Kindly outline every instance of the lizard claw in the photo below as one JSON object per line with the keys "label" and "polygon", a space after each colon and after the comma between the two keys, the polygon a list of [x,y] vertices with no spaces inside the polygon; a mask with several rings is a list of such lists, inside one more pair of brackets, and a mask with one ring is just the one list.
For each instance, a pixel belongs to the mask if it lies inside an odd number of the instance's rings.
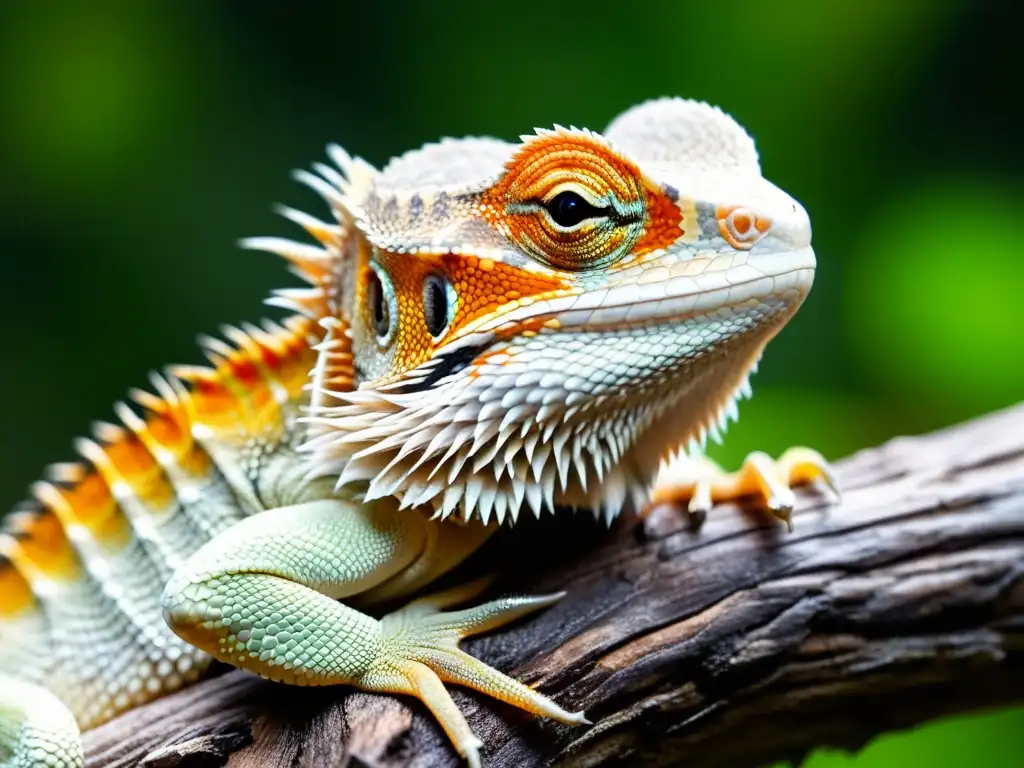
{"label": "lizard claw", "polygon": [[660,474],[649,504],[640,514],[645,519],[655,507],[664,504],[685,507],[693,528],[699,528],[714,505],[718,503],[752,497],[759,507],[786,524],[788,530],[792,531],[792,514],[797,500],[792,488],[820,481],[837,502],[840,495],[836,479],[828,463],[818,451],[804,447],[792,447],[775,460],[763,452],[755,451],[748,455],[737,472],[728,472],[706,457],[681,457],[664,468]]}

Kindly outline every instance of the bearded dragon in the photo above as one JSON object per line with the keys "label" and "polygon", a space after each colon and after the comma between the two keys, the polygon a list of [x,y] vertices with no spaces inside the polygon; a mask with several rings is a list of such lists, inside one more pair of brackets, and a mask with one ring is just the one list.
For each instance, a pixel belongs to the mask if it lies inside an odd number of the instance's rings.
{"label": "bearded dragon", "polygon": [[[808,215],[796,201],[763,178],[753,142],[739,125],[716,107],[677,98],[639,104],[615,119],[604,133],[555,126],[510,143],[490,138],[446,139],[398,157],[380,170],[332,145],[329,165],[297,175],[324,198],[334,218],[328,223],[288,208],[282,213],[312,236],[308,243],[257,237],[244,245],[283,256],[309,286],[276,291],[268,302],[290,311],[283,323],[225,328],[224,340],[203,339],[212,367],[175,367],[116,407],[119,425],[103,423],[76,445],[82,460],[52,467],[0,532],[0,766],[83,766],[80,732],[198,679],[214,658],[276,681],[306,686],[342,684],[422,699],[470,766],[479,766],[481,746],[444,686],[460,684],[562,723],[585,724],[587,719],[458,649],[459,641],[551,605],[560,595],[502,598],[453,612],[481,592],[477,583],[422,597],[415,596],[481,546],[500,526],[560,508],[587,508],[605,520],[667,500],[701,513],[720,501],[751,495],[784,520],[793,503],[792,486],[831,476],[823,457],[808,448],[792,449],[776,461],[756,453],[730,474],[699,456],[702,442],[732,419],[764,348],[796,311],[811,287],[815,266]],[[410,597],[407,606],[376,619],[372,606]]]}

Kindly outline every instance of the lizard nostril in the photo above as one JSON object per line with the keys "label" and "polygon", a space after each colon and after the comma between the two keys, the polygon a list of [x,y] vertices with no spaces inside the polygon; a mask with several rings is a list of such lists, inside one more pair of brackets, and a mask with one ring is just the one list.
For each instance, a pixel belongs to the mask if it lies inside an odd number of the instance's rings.
{"label": "lizard nostril", "polygon": [[734,248],[741,250],[748,250],[771,229],[773,223],[771,218],[757,213],[747,208],[736,206],[720,206],[716,212],[721,236]]}
{"label": "lizard nostril", "polygon": [[751,225],[750,216],[744,212],[735,211],[731,216],[731,220],[735,233],[742,236],[746,235],[749,230]]}

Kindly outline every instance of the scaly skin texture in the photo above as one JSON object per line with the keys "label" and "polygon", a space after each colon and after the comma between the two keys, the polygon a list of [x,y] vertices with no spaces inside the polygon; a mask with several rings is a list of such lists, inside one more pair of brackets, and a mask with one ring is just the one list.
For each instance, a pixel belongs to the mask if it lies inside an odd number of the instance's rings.
{"label": "scaly skin texture", "polygon": [[246,244],[284,256],[310,287],[277,291],[270,301],[294,313],[282,325],[224,329],[226,342],[204,339],[212,368],[174,368],[116,410],[122,426],[104,424],[78,446],[82,462],[54,467],[0,532],[0,766],[81,765],[78,730],[198,679],[213,657],[287,684],[344,685],[421,697],[471,765],[479,765],[481,746],[443,685],[464,684],[530,711],[576,725],[587,721],[459,650],[458,642],[546,606],[560,596],[506,598],[450,612],[482,591],[480,583],[417,599],[378,619],[372,605],[414,595],[477,549],[501,524],[562,507],[589,508],[605,519],[667,500],[702,514],[716,501],[752,494],[783,519],[792,503],[790,485],[829,476],[819,454],[796,448],[777,461],[756,453],[733,475],[692,454],[732,418],[764,347],[795,312],[811,287],[815,264],[807,216],[799,204],[762,177],[752,141],[733,120],[706,104],[668,99],[639,105],[617,118],[603,134],[555,127],[512,143],[482,138],[443,141],[400,156],[380,171],[332,146],[334,164],[298,176],[324,197],[335,219],[328,223],[285,209],[317,245],[261,237]]}

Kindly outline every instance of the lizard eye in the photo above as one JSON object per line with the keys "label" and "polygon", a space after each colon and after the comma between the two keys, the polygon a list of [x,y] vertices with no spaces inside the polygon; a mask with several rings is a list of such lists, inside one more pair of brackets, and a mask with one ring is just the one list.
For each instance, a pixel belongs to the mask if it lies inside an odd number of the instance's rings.
{"label": "lizard eye", "polygon": [[454,319],[457,301],[457,297],[454,287],[449,281],[440,275],[432,274],[425,279],[423,289],[423,308],[425,321],[429,332],[435,341],[439,340],[447,330]]}
{"label": "lizard eye", "polygon": [[640,239],[650,218],[647,181],[638,168],[599,138],[585,132],[557,129],[526,139],[518,152],[507,162],[505,175],[482,195],[481,213],[521,251],[540,262],[564,271],[590,271],[604,267],[624,257]]}
{"label": "lizard eye", "polygon": [[370,320],[379,345],[386,346],[390,343],[394,331],[395,319],[398,313],[397,308],[397,301],[393,285],[384,270],[372,262],[367,289],[367,302],[370,314]]}
{"label": "lizard eye", "polygon": [[573,227],[587,219],[605,217],[609,215],[608,209],[596,207],[588,202],[580,195],[571,191],[562,191],[546,202],[544,206],[554,223],[565,228]]}

